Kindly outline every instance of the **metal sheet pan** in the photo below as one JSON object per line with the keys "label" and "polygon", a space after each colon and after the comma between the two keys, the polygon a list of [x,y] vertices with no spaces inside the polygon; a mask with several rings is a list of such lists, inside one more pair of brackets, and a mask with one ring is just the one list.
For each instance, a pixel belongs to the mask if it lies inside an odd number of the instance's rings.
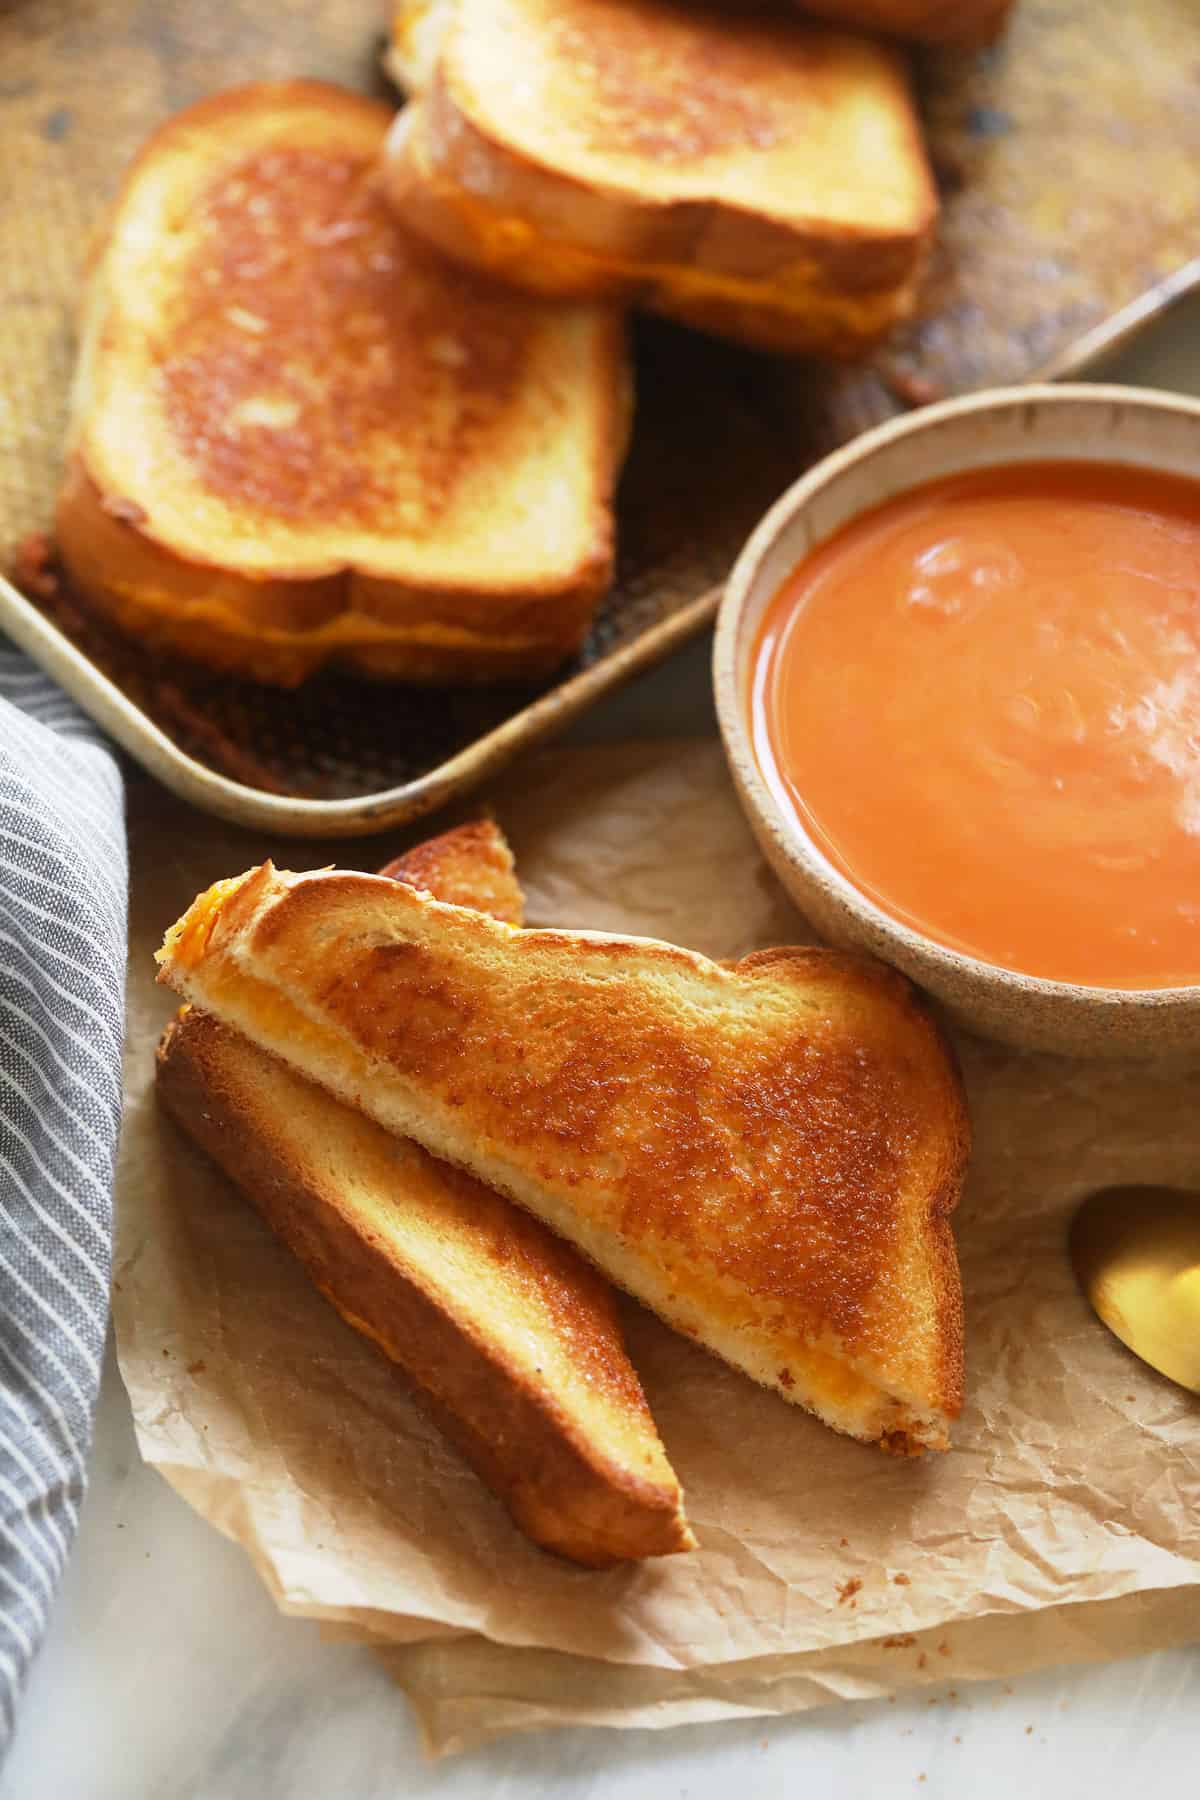
{"label": "metal sheet pan", "polygon": [[[945,213],[919,314],[867,368],[846,370],[748,355],[653,321],[637,326],[638,424],[619,502],[620,564],[616,584],[580,657],[547,685],[482,690],[383,688],[330,677],[290,695],[152,660],[65,607],[0,586],[0,626],[56,677],[153,774],[197,805],[249,825],[320,837],[380,830],[440,805],[704,628],[714,613],[722,577],[758,513],[816,456],[904,406],[997,383],[1085,371],[1200,280],[1200,114],[1193,75],[1200,46],[1193,0],[1022,0],[1004,42],[981,55],[929,54],[918,64],[918,83]],[[73,318],[86,242],[135,147],[168,112],[210,90],[255,77],[307,73],[378,90],[379,0],[293,0],[285,9],[232,0],[218,10],[174,0],[109,0],[104,7],[15,0],[0,19],[0,510],[0,565],[51,517],[73,353]]]}

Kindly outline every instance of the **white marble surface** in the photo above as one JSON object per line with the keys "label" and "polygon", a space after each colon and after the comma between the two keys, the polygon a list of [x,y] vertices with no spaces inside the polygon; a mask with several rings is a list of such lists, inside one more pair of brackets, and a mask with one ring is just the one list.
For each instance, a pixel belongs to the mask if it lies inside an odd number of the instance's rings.
{"label": "white marble surface", "polygon": [[[322,1642],[315,1626],[279,1617],[240,1553],[209,1530],[137,1457],[126,1400],[110,1356],[98,1417],[91,1489],[78,1542],[43,1653],[30,1681],[15,1745],[0,1781],[0,1800],[387,1800],[428,1795],[447,1800],[510,1795],[715,1800],[737,1786],[757,1798],[803,1792],[807,1800],[844,1800],[917,1793],[995,1800],[1023,1792],[1064,1800],[1131,1795],[1151,1779],[1163,1794],[1195,1794],[1200,1783],[1200,1649],[1148,1656],[1101,1668],[944,1691],[907,1703],[838,1707],[797,1719],[651,1733],[543,1732],[436,1766],[424,1761],[404,1703],[366,1651]],[[698,645],[601,708],[575,732],[577,738],[663,735],[712,729],[705,647]],[[1105,375],[1200,393],[1200,303],[1188,303]]]}

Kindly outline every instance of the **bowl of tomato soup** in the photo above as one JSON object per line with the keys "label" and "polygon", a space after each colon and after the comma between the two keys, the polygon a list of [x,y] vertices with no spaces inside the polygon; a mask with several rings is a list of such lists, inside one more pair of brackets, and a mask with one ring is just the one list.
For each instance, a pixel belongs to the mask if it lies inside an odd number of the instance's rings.
{"label": "bowl of tomato soup", "polygon": [[1166,1055],[1200,1051],[1200,403],[1152,392],[1091,385],[1002,390],[931,407],[873,431],[812,469],[771,509],[737,561],[722,605],[713,657],[719,717],[735,783],[764,852],[802,909],[832,941],[867,948],[908,972],[968,1025],[1011,1042],[1075,1054]]}

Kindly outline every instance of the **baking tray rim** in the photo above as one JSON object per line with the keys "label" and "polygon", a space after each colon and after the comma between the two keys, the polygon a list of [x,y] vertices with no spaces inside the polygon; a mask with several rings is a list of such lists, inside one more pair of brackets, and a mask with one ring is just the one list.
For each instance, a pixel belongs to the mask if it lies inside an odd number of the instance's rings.
{"label": "baking tray rim", "polygon": [[[265,792],[223,775],[182,750],[29,599],[0,574],[0,629],[58,683],[134,760],[180,798],[233,824],[307,838],[336,838],[377,833],[430,812],[496,770],[515,755],[567,725],[607,693],[674,653],[715,619],[722,586],[710,588],[616,650],[552,688],[418,778],[373,793],[326,800]],[[1195,258],[1091,330],[1015,386],[1024,387],[1084,375],[1132,341],[1200,285],[1200,258]]]}

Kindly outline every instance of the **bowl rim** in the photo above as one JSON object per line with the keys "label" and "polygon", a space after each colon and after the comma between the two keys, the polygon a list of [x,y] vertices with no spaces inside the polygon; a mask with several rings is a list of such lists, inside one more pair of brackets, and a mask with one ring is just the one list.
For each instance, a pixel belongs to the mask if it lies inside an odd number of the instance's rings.
{"label": "bowl rim", "polygon": [[[1095,406],[1190,418],[1200,427],[1200,398],[1120,384],[1063,383],[1000,387],[937,402],[874,427],[816,462],[773,503],[747,538],[728,577],[717,616],[712,661],[716,712],[725,754],[744,803],[805,873],[847,910],[928,971],[1030,1000],[1103,1010],[1156,1009],[1200,1005],[1200,984],[1157,988],[1119,988],[1072,983],[1026,974],[940,943],[885,911],[828,860],[798,820],[784,811],[760,771],[745,712],[739,666],[739,641],[743,617],[755,592],[759,569],[782,534],[814,499],[859,464],[900,442],[943,424],[1001,411],[1027,409],[1029,441],[1036,445],[1040,410]],[[1091,454],[1082,448],[1079,460],[1120,465],[1121,455]],[[924,485],[930,477],[919,477],[897,494]],[[870,509],[869,505],[848,516],[846,523]]]}

